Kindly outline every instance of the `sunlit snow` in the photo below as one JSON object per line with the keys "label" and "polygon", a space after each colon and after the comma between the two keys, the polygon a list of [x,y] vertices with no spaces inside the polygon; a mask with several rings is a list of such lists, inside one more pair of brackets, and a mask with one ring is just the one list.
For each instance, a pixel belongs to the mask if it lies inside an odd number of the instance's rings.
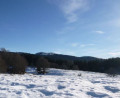
{"label": "sunlit snow", "polygon": [[[45,75],[36,75],[35,69],[33,68],[28,68],[27,71],[27,73],[23,75],[14,75],[4,74],[0,74],[0,98],[120,98],[120,76],[114,77],[109,77],[105,74],[91,72],[77,71],[68,70],[54,69],[49,69],[48,71],[49,73]],[[80,75],[81,73],[81,77]]]}

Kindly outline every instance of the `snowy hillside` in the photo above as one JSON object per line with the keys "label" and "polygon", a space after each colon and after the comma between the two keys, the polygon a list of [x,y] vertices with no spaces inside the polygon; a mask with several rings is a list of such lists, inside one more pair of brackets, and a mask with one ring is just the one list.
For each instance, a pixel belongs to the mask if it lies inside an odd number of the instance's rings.
{"label": "snowy hillside", "polygon": [[[14,75],[4,74],[0,74],[0,98],[120,98],[120,76],[114,77],[108,77],[107,75],[103,74],[90,72],[76,71],[66,70],[54,69],[50,69],[49,71],[50,73],[46,75],[35,75],[36,73],[34,69],[29,68],[27,71],[27,72],[29,72],[24,75]],[[81,73],[81,77],[80,75]]]}

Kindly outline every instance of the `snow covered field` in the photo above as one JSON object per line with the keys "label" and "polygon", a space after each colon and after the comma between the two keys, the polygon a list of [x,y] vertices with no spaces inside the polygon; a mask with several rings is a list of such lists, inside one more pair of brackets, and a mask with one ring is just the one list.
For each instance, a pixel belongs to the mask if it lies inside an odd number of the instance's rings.
{"label": "snow covered field", "polygon": [[[24,75],[14,75],[4,74],[0,74],[0,98],[120,98],[120,76],[114,77],[108,77],[107,75],[98,73],[91,72],[75,71],[68,70],[52,69],[49,70],[50,73],[46,75],[32,75],[36,73],[35,72],[33,69],[30,68],[26,71],[29,72]],[[78,74],[82,74],[81,76]]]}

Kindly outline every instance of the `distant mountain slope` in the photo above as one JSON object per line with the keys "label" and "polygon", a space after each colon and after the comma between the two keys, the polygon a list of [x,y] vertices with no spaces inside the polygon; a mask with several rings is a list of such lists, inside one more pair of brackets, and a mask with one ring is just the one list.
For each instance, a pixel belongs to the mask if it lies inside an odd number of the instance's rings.
{"label": "distant mountain slope", "polygon": [[60,54],[52,53],[38,52],[40,53],[36,53],[36,55],[37,55],[50,58],[52,59],[56,59],[57,61],[57,59],[66,60],[82,60],[85,61],[83,60],[88,61],[95,60],[99,59],[99,58],[88,56],[78,57],[67,55]]}

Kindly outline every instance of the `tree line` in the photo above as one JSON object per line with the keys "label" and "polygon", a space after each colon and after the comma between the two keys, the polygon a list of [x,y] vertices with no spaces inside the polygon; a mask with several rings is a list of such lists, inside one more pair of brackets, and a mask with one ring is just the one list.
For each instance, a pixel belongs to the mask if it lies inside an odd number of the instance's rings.
{"label": "tree line", "polygon": [[4,49],[3,48],[0,52],[0,73],[5,73],[20,74],[24,74],[27,66],[36,67],[38,73],[42,73],[45,74],[47,68],[57,68],[62,69],[75,70],[79,70],[88,71],[97,72],[113,74],[120,74],[120,58],[116,58],[102,59],[98,59],[89,61],[81,60],[65,60],[57,59],[57,60],[49,58],[50,57],[42,57],[38,55],[27,53],[15,53],[7,51]]}
{"label": "tree line", "polygon": [[59,68],[63,69],[76,70],[88,71],[97,72],[103,73],[114,74],[120,74],[120,58],[110,58],[108,59],[100,59],[88,61],[80,60],[68,61],[70,60],[49,60],[51,63],[51,67],[54,68]]}
{"label": "tree line", "polygon": [[[84,60],[71,60],[55,59],[47,57],[44,57],[49,64],[49,67],[52,68],[66,69],[71,70],[81,70],[86,71],[99,72],[103,73],[116,74],[120,74],[120,58],[116,58],[102,59],[97,59],[88,61]],[[25,57],[29,63],[29,66],[35,66],[36,68],[36,63],[35,65],[36,59],[37,59],[41,56],[33,54],[25,53],[21,53],[21,55]],[[46,69],[48,67],[47,65]],[[40,60],[39,62],[41,62]]]}
{"label": "tree line", "polygon": [[41,73],[45,74],[46,72],[46,68],[49,67],[49,62],[45,58],[38,56],[37,57],[33,55],[32,56],[28,55],[24,55],[19,53],[10,52],[4,49],[1,49],[0,54],[0,73],[4,73],[15,74],[24,74],[26,70],[27,66],[33,66],[37,68],[37,72],[40,73]]}

